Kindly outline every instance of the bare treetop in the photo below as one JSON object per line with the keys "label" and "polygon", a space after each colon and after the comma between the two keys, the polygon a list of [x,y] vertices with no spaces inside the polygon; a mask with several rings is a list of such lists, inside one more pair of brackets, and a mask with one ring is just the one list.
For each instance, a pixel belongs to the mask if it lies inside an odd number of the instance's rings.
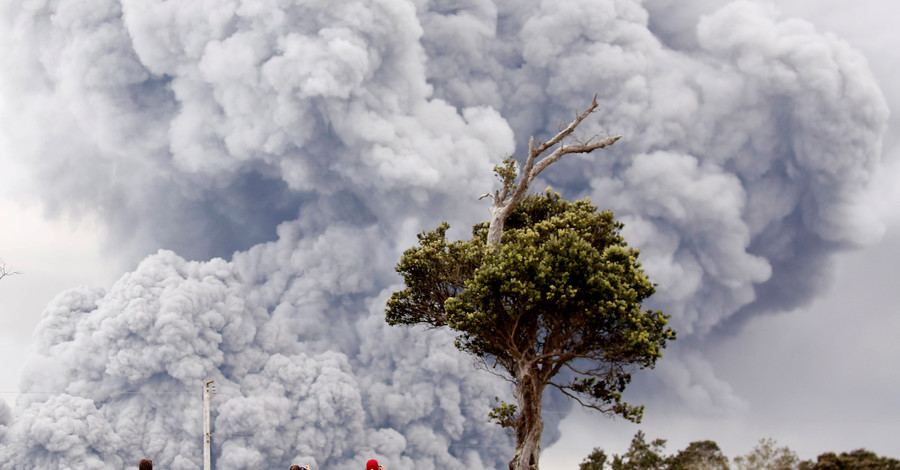
{"label": "bare treetop", "polygon": [[[589,153],[595,150],[607,147],[619,140],[622,136],[614,136],[596,140],[594,138],[569,144],[562,143],[565,138],[570,136],[581,122],[589,115],[595,111],[598,105],[595,95],[590,106],[547,142],[535,142],[533,135],[529,142],[529,153],[520,175],[518,183],[514,182],[519,174],[516,170],[515,161],[510,157],[504,162],[505,166],[498,166],[495,170],[504,185],[491,196],[493,200],[490,227],[487,240],[489,244],[495,245],[500,243],[504,224],[509,215],[526,195],[530,185],[540,172],[565,155],[575,153]],[[536,159],[556,144],[561,144],[554,151],[538,160]]]}
{"label": "bare treetop", "polygon": [[0,279],[4,278],[4,277],[16,274],[20,274],[19,272],[15,271],[13,271],[9,268],[8,267],[4,261],[0,260]]}

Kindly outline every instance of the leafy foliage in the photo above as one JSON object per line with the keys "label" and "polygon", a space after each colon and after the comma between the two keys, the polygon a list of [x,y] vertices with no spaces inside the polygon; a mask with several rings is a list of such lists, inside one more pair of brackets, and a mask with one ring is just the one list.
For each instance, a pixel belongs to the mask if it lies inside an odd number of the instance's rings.
{"label": "leafy foliage", "polygon": [[776,440],[769,438],[765,438],[760,440],[757,446],[746,455],[737,457],[734,460],[735,466],[740,470],[790,470],[796,468],[799,464],[799,460],[796,454],[787,447],[776,447]]}
{"label": "leafy foliage", "polygon": [[514,427],[518,417],[518,407],[514,404],[509,404],[504,401],[500,401],[498,397],[494,398],[500,403],[489,412],[489,420],[494,422],[504,428]]}
{"label": "leafy foliage", "polygon": [[[717,443],[709,440],[691,442],[685,449],[679,451],[674,455],[664,455],[665,440],[657,439],[648,444],[642,431],[637,431],[627,452],[622,455],[613,454],[611,458],[598,446],[581,463],[579,470],[604,470],[608,468],[615,470],[729,470],[729,460],[722,452]],[[773,438],[761,439],[750,453],[734,458],[736,468],[750,470],[764,470],[768,469],[793,470],[900,470],[900,460],[886,457],[880,457],[873,452],[863,449],[837,454],[830,452],[819,455],[816,461],[809,460],[800,462],[796,454],[786,446],[779,447]]]}
{"label": "leafy foliage", "polygon": [[584,405],[638,422],[643,410],[622,401],[622,393],[631,379],[631,368],[653,367],[667,341],[675,339],[675,332],[666,326],[668,317],[657,311],[641,311],[641,304],[655,289],[639,266],[637,249],[629,248],[620,233],[622,227],[608,210],[600,212],[586,200],[568,202],[549,190],[543,195],[526,196],[506,222],[501,245],[486,245],[487,223],[475,225],[470,241],[446,241],[447,223],[419,236],[419,244],[405,252],[396,268],[403,277],[406,289],[394,293],[387,303],[386,318],[391,325],[420,323],[435,327],[448,326],[459,333],[456,342],[458,348],[504,367],[512,381],[524,373],[523,366],[543,385],[552,385]]}
{"label": "leafy foliage", "polygon": [[683,449],[669,459],[669,470],[729,470],[729,460],[722,452],[717,443],[709,440],[691,442],[687,448]]}
{"label": "leafy foliage", "polygon": [[629,450],[622,456],[616,455],[613,457],[612,470],[663,470],[667,468],[668,458],[663,453],[666,441],[662,439],[656,439],[650,443],[645,443],[645,436],[642,431],[638,431],[633,438]]}
{"label": "leafy foliage", "polygon": [[832,452],[824,453],[818,456],[816,462],[810,461],[805,461],[800,464],[799,468],[802,470],[855,470],[859,469],[872,470],[900,470],[900,462],[896,459],[885,457],[880,457],[873,452],[863,449],[859,449],[851,452],[842,452],[839,456]]}
{"label": "leafy foliage", "polygon": [[593,449],[593,450],[582,462],[579,466],[579,470],[602,470],[605,468],[608,457],[602,449],[598,447]]}

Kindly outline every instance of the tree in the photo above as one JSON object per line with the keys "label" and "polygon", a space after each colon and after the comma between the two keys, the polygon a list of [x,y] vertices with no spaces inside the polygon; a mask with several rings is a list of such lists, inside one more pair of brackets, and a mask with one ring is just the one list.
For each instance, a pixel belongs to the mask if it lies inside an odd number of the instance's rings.
{"label": "tree", "polygon": [[816,462],[810,461],[801,462],[800,469],[805,470],[858,470],[862,469],[869,470],[900,470],[900,462],[896,459],[885,457],[879,457],[874,452],[863,449],[859,449],[848,453],[843,451],[839,456],[832,452],[824,453],[818,456]]}
{"label": "tree", "polygon": [[535,164],[536,157],[568,136],[597,105],[595,99],[592,106],[547,143],[536,144],[533,139],[521,178],[511,157],[495,169],[503,187],[494,193],[491,222],[475,225],[471,240],[450,242],[446,240],[447,223],[418,236],[419,244],[405,251],[396,269],[404,279],[405,289],[393,293],[386,306],[386,321],[392,325],[423,324],[432,327],[447,326],[458,333],[456,347],[479,358],[512,383],[516,404],[501,403],[490,415],[500,424],[514,429],[517,449],[509,468],[517,470],[538,469],[543,422],[541,416],[542,395],[548,384],[587,407],[638,422],[644,407],[628,405],[621,397],[633,370],[654,366],[667,342],[675,338],[675,332],[666,326],[668,317],[658,311],[641,311],[642,303],[655,289],[639,265],[638,250],[628,247],[611,212],[598,210],[586,200],[568,202],[549,190],[543,195],[524,195],[538,173],[565,154],[588,152],[615,142],[619,137],[561,146]]}
{"label": "tree", "polygon": [[[633,438],[627,452],[623,455],[613,454],[610,466],[612,470],[664,470],[668,468],[669,457],[664,455],[666,440],[656,439],[648,444],[645,440],[645,434],[639,430]],[[597,447],[583,461],[580,465],[579,470],[604,470],[610,459],[601,448]]]}
{"label": "tree", "polygon": [[[609,466],[613,470],[729,470],[729,460],[714,441],[694,441],[675,455],[667,456],[663,454],[666,441],[659,438],[647,445],[643,431],[638,431],[633,438],[629,450],[623,455],[613,454],[611,460],[601,448],[595,448],[581,463],[579,470],[604,470]],[[746,455],[734,458],[735,466],[743,470],[900,470],[900,460],[887,457],[880,457],[872,451],[860,449],[838,455],[833,452],[829,452],[819,455],[816,461],[808,460],[800,462],[796,454],[787,447],[777,447],[775,439],[763,439]]]}
{"label": "tree", "polygon": [[[611,464],[611,470],[729,470],[728,459],[714,441],[697,441],[690,443],[688,447],[680,451],[675,455],[664,455],[666,440],[658,438],[647,444],[644,432],[638,431],[633,438],[627,452],[622,455],[613,454]],[[601,448],[595,448],[592,452],[582,463],[579,470],[604,470],[609,459]]]}
{"label": "tree", "polygon": [[600,447],[595,447],[591,453],[583,460],[579,466],[579,470],[604,470],[608,457],[605,452]]}
{"label": "tree", "polygon": [[758,444],[752,451],[745,455],[734,459],[735,466],[740,470],[792,470],[798,467],[799,460],[796,454],[787,447],[776,447],[776,441],[770,438],[760,439]]}
{"label": "tree", "polygon": [[685,448],[669,459],[669,470],[729,470],[729,459],[724,455],[719,447],[714,441],[706,440],[692,442]]}
{"label": "tree", "polygon": [[650,443],[646,443],[643,431],[638,431],[633,438],[628,451],[621,456],[614,454],[612,465],[612,470],[664,470],[668,468],[667,464],[669,459],[663,454],[665,447],[666,440],[660,439],[656,439]]}

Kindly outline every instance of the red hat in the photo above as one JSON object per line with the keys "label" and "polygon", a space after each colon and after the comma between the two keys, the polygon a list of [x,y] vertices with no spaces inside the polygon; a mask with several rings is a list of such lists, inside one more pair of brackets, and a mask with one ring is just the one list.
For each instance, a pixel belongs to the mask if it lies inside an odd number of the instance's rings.
{"label": "red hat", "polygon": [[378,470],[378,464],[376,460],[372,459],[367,462],[366,466],[366,470]]}

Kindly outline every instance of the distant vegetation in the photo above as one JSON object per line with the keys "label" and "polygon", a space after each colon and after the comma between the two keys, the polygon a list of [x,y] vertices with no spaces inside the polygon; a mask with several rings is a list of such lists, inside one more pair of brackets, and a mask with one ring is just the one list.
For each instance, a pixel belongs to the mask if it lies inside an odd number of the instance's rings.
{"label": "distant vegetation", "polygon": [[629,449],[625,454],[608,456],[601,448],[595,448],[580,464],[579,470],[746,470],[900,470],[900,460],[878,456],[873,452],[863,449],[839,453],[829,452],[819,455],[816,460],[801,461],[794,452],[787,447],[779,447],[773,438],[762,439],[749,453],[730,460],[722,452],[716,443],[708,440],[691,442],[685,449],[669,455],[665,454],[665,439],[656,439],[647,444],[643,431],[639,431],[633,438]]}

